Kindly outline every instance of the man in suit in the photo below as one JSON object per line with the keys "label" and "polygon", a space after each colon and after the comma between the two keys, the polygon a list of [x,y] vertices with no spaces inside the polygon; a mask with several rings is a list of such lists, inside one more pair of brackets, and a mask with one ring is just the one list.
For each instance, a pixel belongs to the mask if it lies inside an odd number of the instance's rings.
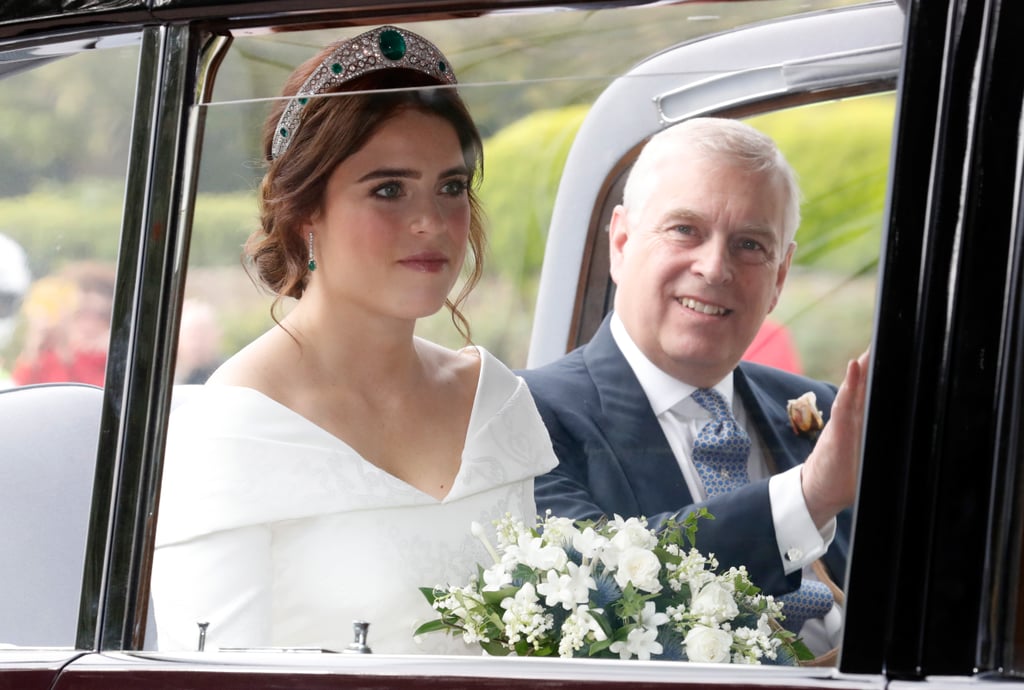
{"label": "man in suit", "polygon": [[[813,563],[822,556],[833,579],[843,582],[849,545],[850,509],[855,497],[863,416],[867,354],[850,364],[837,398],[835,386],[739,360],[778,300],[794,253],[800,194],[794,174],[772,140],[750,127],[730,119],[698,118],[659,132],[645,147],[628,177],[622,204],[614,209],[609,228],[611,278],[616,282],[614,309],[590,342],[547,366],[523,372],[551,435],[560,466],[535,482],[538,510],[578,519],[644,515],[653,528],[704,505],[715,518],[699,522],[697,548],[716,555],[723,567],[745,565],[755,583],[768,593],[783,594],[814,585]],[[732,414],[725,423],[743,438],[742,471],[708,476],[701,432],[715,416],[715,399]],[[793,433],[786,402],[813,390],[828,422],[820,435]],[[830,600],[801,633],[819,654],[834,646],[842,615]]]}

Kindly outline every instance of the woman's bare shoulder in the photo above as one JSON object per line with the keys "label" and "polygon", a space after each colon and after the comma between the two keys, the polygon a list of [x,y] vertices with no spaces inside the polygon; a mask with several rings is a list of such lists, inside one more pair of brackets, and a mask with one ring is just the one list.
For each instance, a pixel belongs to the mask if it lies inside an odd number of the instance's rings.
{"label": "woman's bare shoulder", "polygon": [[454,379],[458,380],[463,386],[474,389],[478,380],[481,366],[481,354],[475,346],[468,346],[458,350],[453,350],[430,341],[417,339],[417,347],[425,364],[437,373],[438,378],[442,381]]}
{"label": "woman's bare shoulder", "polygon": [[209,384],[240,386],[251,388],[267,393],[275,389],[281,376],[282,363],[287,356],[286,349],[279,336],[271,330],[251,342],[225,361],[208,379]]}

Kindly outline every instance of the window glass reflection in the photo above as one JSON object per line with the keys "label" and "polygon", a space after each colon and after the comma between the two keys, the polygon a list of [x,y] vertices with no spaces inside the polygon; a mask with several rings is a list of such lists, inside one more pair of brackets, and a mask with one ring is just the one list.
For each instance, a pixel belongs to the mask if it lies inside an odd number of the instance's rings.
{"label": "window glass reflection", "polygon": [[126,168],[137,54],[134,46],[114,49],[86,51],[15,71],[0,82],[0,118],[6,125],[0,129],[0,232],[4,237],[0,250],[4,276],[0,300],[0,379],[7,385],[71,381],[103,386]]}
{"label": "window glass reflection", "polygon": [[769,364],[814,378],[838,383],[842,379],[847,361],[856,357],[870,342],[873,324],[876,282],[896,95],[891,93],[834,101],[778,111],[746,120],[773,138],[797,172],[802,191],[801,222],[796,237],[798,245],[780,302],[745,355],[747,360]]}
{"label": "window glass reflection", "polygon": [[[622,72],[652,52],[705,31],[728,28],[719,15],[698,17],[678,12],[674,14],[634,11],[587,14],[501,16],[430,24],[421,29],[451,51],[461,83],[460,90],[484,133],[486,168],[480,195],[488,217],[489,250],[484,278],[465,307],[476,341],[514,368],[524,366],[551,211],[566,155],[594,98]],[[830,382],[842,379],[830,367],[862,350],[870,334],[874,281],[892,114],[892,97],[852,101],[837,110],[807,108],[756,118],[751,123],[776,138],[805,181],[805,225],[797,239],[808,248],[797,254],[802,276],[792,278],[766,343],[778,343],[785,333],[784,366]],[[269,310],[273,298],[255,288],[239,264],[240,248],[258,223],[256,189],[263,171],[257,142],[268,103],[288,71],[337,34],[240,37],[222,70],[214,102],[205,108],[205,143],[194,221],[176,375],[177,383],[200,383],[222,361],[274,325]],[[881,123],[869,141],[857,141],[827,162],[820,158],[851,119],[867,117],[856,103],[869,103],[871,122]],[[455,348],[462,344],[446,312],[420,324],[422,335]],[[607,61],[578,60],[595,40],[608,42]],[[723,56],[722,72],[753,66],[744,56]],[[838,316],[834,300],[848,297],[849,302]],[[749,358],[763,357],[770,347],[763,344]],[[833,338],[821,345],[814,341],[825,331]],[[502,49],[516,60],[493,60]]]}
{"label": "window glass reflection", "polygon": [[130,36],[114,42],[120,47],[76,52],[76,46],[50,46],[45,60],[24,54],[0,54],[0,252],[0,543],[5,547],[0,564],[0,646],[74,647],[77,633],[78,612],[104,382],[108,361],[111,315],[138,53]]}
{"label": "window glass reflection", "polygon": [[[787,15],[854,4],[846,0],[786,1],[771,3],[705,3],[681,6],[620,8],[596,11],[550,11],[497,13],[475,18],[409,24],[442,47],[454,65],[461,91],[485,140],[485,167],[480,194],[487,217],[488,250],[483,279],[463,307],[473,330],[473,338],[511,366],[525,366],[547,231],[563,165],[578,128],[593,101],[610,82],[646,58],[673,45],[740,26]],[[208,118],[189,266],[187,296],[204,302],[217,314],[223,330],[218,347],[231,354],[269,326],[269,301],[252,287],[239,268],[239,248],[256,223],[256,187],[262,174],[258,137],[269,104],[261,100],[275,97],[288,73],[331,40],[360,33],[360,28],[238,36],[218,73]],[[445,311],[419,324],[424,337],[455,347],[461,342]],[[718,69],[724,72],[756,67],[759,55],[724,55]]]}

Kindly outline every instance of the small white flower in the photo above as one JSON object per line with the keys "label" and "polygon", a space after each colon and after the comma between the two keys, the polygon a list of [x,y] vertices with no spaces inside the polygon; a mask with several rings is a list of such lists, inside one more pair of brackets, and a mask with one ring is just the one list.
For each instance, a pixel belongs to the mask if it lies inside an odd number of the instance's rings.
{"label": "small white flower", "polygon": [[589,635],[592,635],[595,641],[603,641],[607,639],[607,635],[596,618],[593,617],[592,612],[603,613],[603,609],[590,609],[585,606],[581,606],[576,609],[573,615],[586,626]]}
{"label": "small white flower", "polygon": [[531,583],[525,583],[517,592],[514,597],[507,597],[501,601],[501,607],[505,610],[502,619],[510,648],[523,638],[536,647],[544,633],[553,627],[553,616],[545,613],[543,607],[539,603],[534,587]]}
{"label": "small white flower", "polygon": [[574,521],[568,518],[560,518],[548,516],[543,525],[543,538],[545,543],[550,545],[561,546],[565,544],[571,544],[576,536],[579,532],[575,525]]}
{"label": "small white flower", "polygon": [[564,658],[572,657],[575,652],[582,648],[587,641],[602,641],[608,638],[596,619],[592,616],[591,611],[586,605],[577,607],[564,621],[560,630],[561,636],[559,643],[559,655]]}
{"label": "small white flower", "polygon": [[567,564],[568,574],[562,574],[555,570],[549,570],[546,575],[546,581],[537,585],[537,592],[546,597],[546,606],[551,607],[561,604],[564,609],[572,610],[576,604],[586,603],[589,599],[589,591],[596,588],[596,583],[590,573],[590,567],[585,565],[579,566],[569,561]]}
{"label": "small white flower", "polygon": [[774,596],[768,595],[758,595],[752,599],[755,605],[762,602],[765,604],[765,612],[770,618],[779,619],[783,616],[782,611],[783,602],[775,600]]}
{"label": "small white flower", "polygon": [[652,593],[661,592],[662,586],[658,579],[660,574],[661,564],[656,554],[646,548],[630,547],[619,554],[618,565],[614,577],[619,587],[624,588],[631,582],[635,588]]}
{"label": "small white flower", "polygon": [[642,627],[651,629],[655,629],[669,621],[669,617],[665,612],[656,612],[656,604],[652,601],[646,602],[643,610],[640,614],[637,622]]}
{"label": "small white flower", "polygon": [[599,534],[591,527],[586,527],[582,532],[578,532],[574,535],[572,543],[573,547],[582,555],[584,559],[590,560],[594,558],[608,545],[609,541],[605,536]]}
{"label": "small white flower", "polygon": [[732,634],[724,630],[701,625],[696,625],[687,635],[684,641],[687,656],[689,660],[695,662],[721,663],[730,661],[730,650],[732,642]]}
{"label": "small white flower", "polygon": [[551,569],[562,570],[568,559],[564,550],[556,546],[544,546],[542,538],[527,533],[519,536],[515,546],[510,546],[505,556],[506,560],[511,558],[513,562],[519,562],[537,570],[544,571]]}
{"label": "small white flower", "polygon": [[521,520],[512,516],[507,512],[503,517],[495,521],[496,527],[496,535],[499,549],[503,550],[515,544],[521,535],[529,534],[529,531]]}
{"label": "small white flower", "polygon": [[483,578],[485,585],[481,591],[497,591],[512,583],[512,576],[507,571],[503,564],[499,562],[483,571]]}
{"label": "small white flower", "polygon": [[536,591],[532,583],[526,582],[516,592],[514,596],[504,598],[501,603],[502,608],[506,609],[521,608],[540,601],[536,595]]}
{"label": "small white flower", "polygon": [[[766,616],[762,615],[758,623],[758,628],[741,627],[733,631],[733,663],[739,663],[758,664],[763,657],[776,660],[778,648],[781,644],[781,640],[771,638],[771,633],[767,626]],[[762,629],[762,622],[766,628]]]}
{"label": "small white flower", "polygon": [[627,640],[614,642],[609,648],[612,653],[618,653],[623,660],[628,659],[635,655],[639,660],[649,660],[652,654],[661,654],[663,650],[662,645],[656,641],[657,629],[645,629],[639,626],[634,628],[628,633]]}

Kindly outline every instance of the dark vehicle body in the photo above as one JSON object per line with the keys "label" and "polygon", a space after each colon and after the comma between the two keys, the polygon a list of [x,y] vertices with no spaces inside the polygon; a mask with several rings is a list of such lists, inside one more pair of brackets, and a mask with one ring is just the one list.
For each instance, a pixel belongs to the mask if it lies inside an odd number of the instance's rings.
{"label": "dark vehicle body", "polygon": [[[178,688],[624,688],[686,687],[858,689],[1017,683],[1024,670],[1024,602],[1021,597],[1024,476],[1024,259],[1024,4],[1016,0],[931,0],[807,3],[811,13],[786,0],[717,2],[409,0],[0,0],[0,93],[27,104],[19,119],[4,121],[8,130],[32,126],[32,95],[11,84],[38,68],[52,68],[77,55],[130,45],[130,81],[107,77],[125,96],[122,121],[67,120],[72,140],[102,125],[123,148],[119,227],[111,229],[117,276],[105,383],[65,409],[19,401],[17,418],[5,401],[16,389],[0,392],[0,483],[49,496],[22,509],[0,502],[0,519],[30,539],[0,542],[0,689],[55,690]],[[485,27],[496,20],[498,38],[531,17],[597,20],[605,13],[687,12],[686,25],[696,25],[724,7],[751,20],[687,40],[629,41],[628,66],[560,74],[558,79],[595,95],[565,161],[557,196],[542,223],[547,238],[531,320],[513,324],[530,343],[522,364],[539,365],[586,341],[609,308],[611,289],[602,230],[640,143],[664,125],[703,113],[747,118],[782,109],[888,93],[894,105],[876,259],[850,275],[872,275],[869,335],[873,356],[843,641],[837,668],[770,668],[607,660],[360,655],[288,650],[161,652],[153,647],[148,588],[164,441],[172,402],[179,319],[198,250],[205,189],[218,190],[217,148],[247,105],[247,95],[215,96],[235,42],[404,22],[428,33],[433,23]],[[59,482],[37,465],[20,486],[10,465],[35,463],[52,451],[60,459],[84,458],[84,478]],[[556,46],[561,37],[537,31],[482,57],[499,63]],[[510,97],[521,104],[543,73],[508,79]],[[266,80],[275,89],[288,70],[313,52],[300,45]],[[12,154],[0,148],[0,184],[20,185]],[[599,64],[609,49],[597,34],[573,54],[593,50]],[[469,70],[464,88],[484,90],[491,74]],[[43,630],[52,613],[61,635],[27,634],[37,622]],[[5,574],[34,567],[42,574],[15,580]],[[457,66],[471,62],[469,50],[452,57]],[[64,584],[45,584],[43,575],[61,575]],[[259,86],[255,100],[275,95]],[[79,420],[83,404],[96,412]]]}

